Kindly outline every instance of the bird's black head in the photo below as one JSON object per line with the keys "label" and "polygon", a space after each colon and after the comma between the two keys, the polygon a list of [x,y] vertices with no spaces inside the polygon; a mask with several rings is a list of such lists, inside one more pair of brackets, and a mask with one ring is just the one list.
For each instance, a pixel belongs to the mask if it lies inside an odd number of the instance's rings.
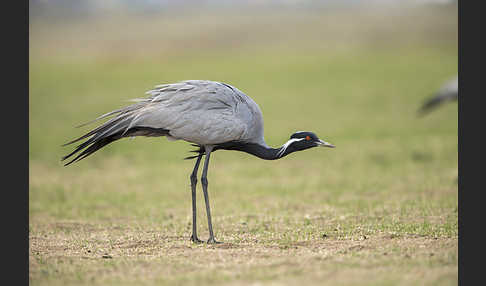
{"label": "bird's black head", "polygon": [[296,151],[300,151],[314,147],[329,147],[334,148],[335,146],[318,138],[313,132],[299,131],[291,135],[289,140],[281,147],[278,153],[279,157],[282,157]]}

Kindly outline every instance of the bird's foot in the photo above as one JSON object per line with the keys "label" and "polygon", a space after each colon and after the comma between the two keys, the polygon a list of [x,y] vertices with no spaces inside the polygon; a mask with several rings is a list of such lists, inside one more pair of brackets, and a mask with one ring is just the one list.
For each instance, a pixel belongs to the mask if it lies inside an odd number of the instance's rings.
{"label": "bird's foot", "polygon": [[217,241],[213,238],[215,237],[212,237],[208,239],[207,243],[210,244],[221,244],[222,242]]}
{"label": "bird's foot", "polygon": [[202,243],[204,242],[196,237],[198,236],[191,235],[191,236],[190,240],[194,243]]}

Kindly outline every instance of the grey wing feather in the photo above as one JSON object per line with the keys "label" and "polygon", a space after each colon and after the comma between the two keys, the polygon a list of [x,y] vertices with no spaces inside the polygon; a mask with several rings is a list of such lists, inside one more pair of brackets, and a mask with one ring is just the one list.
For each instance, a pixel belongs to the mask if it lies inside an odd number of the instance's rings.
{"label": "grey wing feather", "polygon": [[194,80],[190,80],[168,85],[148,91],[151,96],[148,100],[153,104],[146,107],[143,113],[134,121],[136,125],[140,125],[153,127],[162,126],[170,131],[170,135],[174,138],[205,145],[215,144],[235,140],[250,140],[257,137],[263,129],[263,125],[259,108],[250,98],[235,88],[219,82]]}

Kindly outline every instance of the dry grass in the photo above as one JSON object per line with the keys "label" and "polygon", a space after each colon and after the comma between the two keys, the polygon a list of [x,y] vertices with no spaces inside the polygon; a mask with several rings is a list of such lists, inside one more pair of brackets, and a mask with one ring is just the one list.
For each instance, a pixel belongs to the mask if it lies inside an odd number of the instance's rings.
{"label": "dry grass", "polygon": [[[246,285],[250,284],[291,285],[295,283],[351,285],[392,285],[429,284],[452,285],[457,284],[457,240],[453,238],[433,238],[410,235],[398,237],[392,233],[356,236],[339,240],[333,232],[311,240],[282,242],[282,233],[275,233],[275,237],[266,241],[259,240],[257,235],[239,232],[237,240],[230,236],[221,237],[226,242],[219,245],[195,245],[188,241],[188,237],[175,234],[165,234],[163,229],[144,227],[127,227],[134,222],[127,221],[109,225],[72,221],[40,222],[30,238],[31,247],[30,252],[31,280],[36,278],[54,285],[66,283],[80,285],[106,284],[121,285],[199,285],[209,283],[216,285]],[[62,281],[43,280],[53,276],[63,277]],[[296,227],[291,224],[283,224],[277,227]]]}

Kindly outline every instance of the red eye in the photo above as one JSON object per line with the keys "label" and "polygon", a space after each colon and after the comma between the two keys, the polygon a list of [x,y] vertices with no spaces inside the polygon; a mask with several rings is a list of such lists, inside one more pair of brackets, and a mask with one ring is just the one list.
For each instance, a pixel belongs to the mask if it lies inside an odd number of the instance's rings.
{"label": "red eye", "polygon": [[305,139],[306,140],[308,141],[311,140],[310,136],[306,136]]}

